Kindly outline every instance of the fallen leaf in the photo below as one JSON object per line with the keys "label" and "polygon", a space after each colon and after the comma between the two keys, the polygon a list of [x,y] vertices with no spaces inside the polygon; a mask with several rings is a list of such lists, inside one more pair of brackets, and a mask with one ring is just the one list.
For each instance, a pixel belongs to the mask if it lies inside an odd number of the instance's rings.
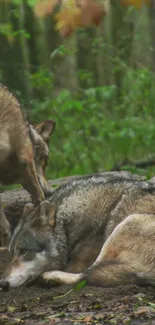
{"label": "fallen leaf", "polygon": [[138,307],[138,309],[134,311],[134,314],[135,316],[146,315],[150,317],[150,316],[154,316],[155,314],[155,309],[147,306],[141,306],[143,307]]}
{"label": "fallen leaf", "polygon": [[1,312],[0,318],[3,319],[8,319],[9,318],[6,314],[2,314]]}
{"label": "fallen leaf", "polygon": [[103,320],[105,318],[105,314],[101,313],[98,313],[93,317],[98,320]]}
{"label": "fallen leaf", "polygon": [[92,317],[88,316],[83,319],[81,320],[84,322],[90,322],[92,319]]}
{"label": "fallen leaf", "polygon": [[74,290],[77,290],[75,291],[80,290],[86,286],[87,282],[85,279],[84,281],[80,281],[74,288]]}
{"label": "fallen leaf", "polygon": [[155,309],[155,303],[148,302],[148,303],[151,307]]}
{"label": "fallen leaf", "polygon": [[14,321],[16,321],[16,323],[24,322],[19,318],[13,318]]}
{"label": "fallen leaf", "polygon": [[8,306],[8,308],[7,308],[9,312],[13,313],[16,309],[16,307],[12,306]]}
{"label": "fallen leaf", "polygon": [[96,303],[93,307],[94,309],[98,309],[97,310],[102,308],[102,307],[100,303]]}

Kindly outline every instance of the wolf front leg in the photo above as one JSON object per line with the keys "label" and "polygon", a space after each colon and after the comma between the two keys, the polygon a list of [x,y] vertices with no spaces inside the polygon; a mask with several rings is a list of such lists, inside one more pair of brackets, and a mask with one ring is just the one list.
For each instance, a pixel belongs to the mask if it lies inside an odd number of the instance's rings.
{"label": "wolf front leg", "polygon": [[6,247],[7,246],[8,246],[9,241],[11,237],[11,229],[10,224],[5,215],[3,209],[1,199],[0,200],[0,246]]}
{"label": "wolf front leg", "polygon": [[26,190],[30,193],[32,198],[32,202],[37,206],[40,202],[44,200],[44,194],[39,183],[36,170],[35,165],[33,154],[33,150],[30,144],[26,142],[24,148],[23,147],[19,154],[20,172],[21,183]]}
{"label": "wolf front leg", "polygon": [[145,284],[149,281],[144,281],[137,276],[135,269],[127,265],[123,265],[122,263],[118,263],[114,261],[109,261],[109,262],[94,266],[93,266],[86,270],[82,273],[74,274],[76,273],[69,273],[61,271],[57,271],[45,272],[41,275],[44,282],[51,284],[50,285],[54,284],[63,285],[75,285],[80,282],[85,280],[88,285],[92,285],[106,287],[112,287],[121,285],[132,284]]}
{"label": "wolf front leg", "polygon": [[43,280],[47,283],[47,282],[51,284],[64,284],[73,285],[77,283],[82,279],[83,279],[83,274],[81,273],[77,274],[71,273],[60,271],[52,271],[50,272],[44,272],[42,275]]}

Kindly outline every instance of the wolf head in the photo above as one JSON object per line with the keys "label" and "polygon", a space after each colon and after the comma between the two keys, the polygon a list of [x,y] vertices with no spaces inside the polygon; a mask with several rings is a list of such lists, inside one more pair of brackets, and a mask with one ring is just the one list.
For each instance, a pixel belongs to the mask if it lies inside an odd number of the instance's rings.
{"label": "wolf head", "polygon": [[22,217],[19,224],[15,230],[9,245],[9,250],[12,256],[12,260],[0,282],[0,288],[4,288],[4,286],[13,287],[17,287],[32,281],[44,272],[53,269],[59,269],[62,262],[62,255],[60,258],[60,252],[61,248],[57,244],[57,237],[55,229],[56,227],[56,206],[48,201],[43,201],[36,209],[33,204],[27,204],[24,209]]}
{"label": "wolf head", "polygon": [[50,192],[50,190],[46,180],[45,175],[46,168],[48,161],[49,150],[48,145],[49,140],[51,135],[54,131],[56,123],[52,120],[46,120],[39,124],[34,127],[31,125],[29,125],[29,133],[33,148],[35,164],[37,174],[40,185],[45,195],[45,198]]}

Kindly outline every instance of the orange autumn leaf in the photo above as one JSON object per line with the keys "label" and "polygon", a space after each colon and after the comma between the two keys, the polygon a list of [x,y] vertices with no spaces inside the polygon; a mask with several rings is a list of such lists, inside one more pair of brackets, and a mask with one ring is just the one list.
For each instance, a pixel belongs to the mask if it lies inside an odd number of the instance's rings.
{"label": "orange autumn leaf", "polygon": [[73,29],[77,26],[81,26],[81,12],[79,8],[75,8],[74,10],[68,9],[63,9],[55,15],[55,18],[57,22],[56,24],[56,28],[57,30],[61,30],[63,28],[67,26],[70,26],[71,29]]}
{"label": "orange autumn leaf", "polygon": [[74,29],[69,25],[67,25],[63,26],[60,30],[59,28],[59,34],[63,37],[67,38],[68,37],[73,33]]}
{"label": "orange autumn leaf", "polygon": [[84,26],[95,26],[99,25],[101,21],[106,14],[103,3],[101,3],[97,0],[98,1],[90,0],[38,0],[38,1],[35,7],[35,13],[37,17],[43,17],[52,13],[56,5],[59,4],[61,7],[59,11],[55,16],[56,24],[56,28],[63,37],[69,36],[76,28]]}
{"label": "orange autumn leaf", "polygon": [[144,4],[148,5],[150,4],[150,0],[121,0],[121,4],[126,6],[131,5],[137,8],[138,9],[140,9],[143,5]]}
{"label": "orange autumn leaf", "polygon": [[91,322],[92,321],[92,317],[90,316],[86,316],[83,320],[82,318],[82,322]]}
{"label": "orange autumn leaf", "polygon": [[83,26],[99,25],[106,14],[106,12],[104,8],[104,6],[99,3],[92,2],[88,2],[86,6],[85,4],[82,9],[81,16],[82,14],[82,20]]}
{"label": "orange autumn leaf", "polygon": [[53,12],[54,8],[59,2],[59,0],[39,0],[36,4],[34,10],[37,17],[44,17],[45,15],[49,15]]}
{"label": "orange autumn leaf", "polygon": [[77,27],[97,25],[99,25],[102,19],[106,14],[105,9],[104,11],[104,6],[99,3],[88,0],[78,1],[78,3],[73,0],[68,0],[63,3],[61,11],[55,15],[56,21],[57,21],[56,26],[56,28],[62,36],[66,37],[70,35]]}
{"label": "orange autumn leaf", "polygon": [[61,9],[55,16],[56,21],[57,21],[56,25],[56,29],[59,31],[62,36],[68,36],[73,32],[76,27],[81,25],[81,11],[77,6],[75,0],[64,0],[62,3]]}

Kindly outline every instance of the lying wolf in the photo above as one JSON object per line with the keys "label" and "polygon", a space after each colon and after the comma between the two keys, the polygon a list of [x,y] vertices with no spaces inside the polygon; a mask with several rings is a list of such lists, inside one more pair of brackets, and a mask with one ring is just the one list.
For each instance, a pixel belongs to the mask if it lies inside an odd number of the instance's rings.
{"label": "lying wolf", "polygon": [[[55,126],[55,122],[51,120],[45,121],[34,127],[28,123],[20,107],[20,105],[16,98],[8,91],[6,87],[0,85],[0,184],[7,185],[17,183],[21,184],[32,196],[32,200],[35,205],[39,204],[44,198],[44,194],[49,193],[49,188],[45,178],[45,170],[47,163],[49,149],[48,148],[48,143],[50,136],[54,130]],[[0,244],[3,245],[7,244],[8,239],[10,236],[10,226],[4,214],[1,202],[0,205]]]}
{"label": "lying wolf", "polygon": [[111,286],[120,284],[135,283],[137,284],[145,282],[152,283],[155,276],[155,213],[155,188],[154,183],[99,175],[91,175],[93,176],[80,177],[76,180],[72,180],[66,184],[62,185],[53,192],[50,197],[50,201],[44,201],[36,208],[31,204],[26,205],[24,209],[23,215],[12,237],[9,247],[12,259],[0,282],[0,287],[3,288],[20,286],[29,282],[40,276],[46,281],[56,282],[61,283],[74,284],[83,279],[90,284],[106,286]]}

